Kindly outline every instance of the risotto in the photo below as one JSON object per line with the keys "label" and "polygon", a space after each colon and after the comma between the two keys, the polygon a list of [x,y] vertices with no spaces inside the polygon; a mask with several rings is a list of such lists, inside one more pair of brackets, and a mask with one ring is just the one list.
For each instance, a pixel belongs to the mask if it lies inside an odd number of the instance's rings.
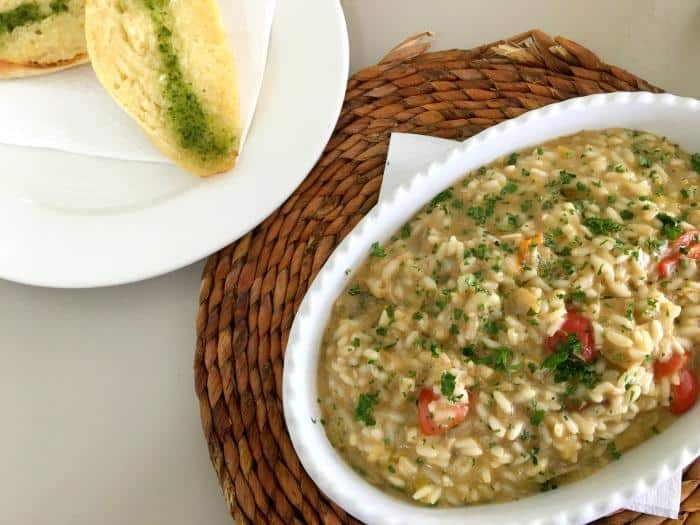
{"label": "risotto", "polygon": [[700,154],[689,155],[665,139],[640,131],[612,129],[584,132],[507,156],[466,176],[460,183],[439,193],[386,244],[374,243],[367,259],[336,302],[323,338],[318,378],[321,421],[332,444],[353,468],[378,487],[423,504],[448,506],[511,500],[586,476],[664,428],[694,404],[697,394],[694,351],[700,343],[700,210],[697,203],[700,184]]}

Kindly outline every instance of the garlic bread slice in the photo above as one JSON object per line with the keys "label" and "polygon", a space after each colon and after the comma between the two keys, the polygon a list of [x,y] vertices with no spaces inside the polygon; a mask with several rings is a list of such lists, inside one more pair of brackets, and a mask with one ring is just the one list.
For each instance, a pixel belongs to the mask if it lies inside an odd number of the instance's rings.
{"label": "garlic bread slice", "polygon": [[226,40],[216,0],[87,0],[85,26],[88,52],[94,69],[103,86],[132,118],[141,126],[149,138],[165,155],[190,172],[205,176],[227,171],[235,165],[240,139],[239,100],[233,56]]}
{"label": "garlic bread slice", "polygon": [[12,78],[44,74],[64,69],[87,62],[87,55],[84,31],[84,0],[0,0],[0,78]]}

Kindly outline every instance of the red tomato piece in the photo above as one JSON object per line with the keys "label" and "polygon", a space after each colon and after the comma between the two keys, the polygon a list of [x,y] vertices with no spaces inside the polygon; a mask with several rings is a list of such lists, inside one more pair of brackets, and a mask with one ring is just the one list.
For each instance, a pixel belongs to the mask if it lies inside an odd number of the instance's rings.
{"label": "red tomato piece", "polygon": [[673,242],[672,247],[673,250],[678,250],[684,248],[686,248],[692,244],[696,244],[700,239],[700,230],[690,230],[685,232],[677,239]]}
{"label": "red tomato piece", "polygon": [[693,245],[689,247],[687,252],[686,255],[689,258],[697,260],[700,260],[700,243]]}
{"label": "red tomato piece", "polygon": [[654,375],[656,379],[674,374],[684,367],[687,363],[689,359],[689,355],[687,353],[681,354],[677,352],[673,352],[671,356],[665,361],[654,361]]}
{"label": "red tomato piece", "polygon": [[685,368],[680,371],[680,384],[672,386],[671,392],[670,411],[674,414],[681,414],[689,410],[696,402],[698,394],[698,382],[696,374],[690,370]]}
{"label": "red tomato piece", "polygon": [[661,260],[658,266],[658,271],[660,279],[665,279],[675,272],[681,257],[679,253],[675,253],[668,256]]}
{"label": "red tomato piece", "polygon": [[457,425],[465,419],[469,410],[469,402],[468,398],[463,402],[450,404],[449,409],[451,413],[447,421],[443,424],[438,424],[434,419],[429,409],[429,405],[433,402],[438,401],[445,401],[442,396],[434,392],[432,388],[425,387],[421,390],[418,400],[418,415],[419,423],[422,434],[427,436],[444,434],[449,430]]}
{"label": "red tomato piece", "polygon": [[595,356],[595,342],[592,323],[585,316],[578,312],[570,309],[567,313],[566,319],[558,330],[546,340],[546,345],[551,352],[555,351],[558,344],[566,341],[570,334],[576,335],[582,346],[580,357],[587,362],[591,362]]}
{"label": "red tomato piece", "polygon": [[[671,244],[671,254],[662,259],[658,266],[658,271],[660,279],[665,279],[674,273],[682,256],[685,256],[692,259],[700,260],[700,242],[696,242],[700,237],[700,230],[689,230],[683,234]],[[679,252],[684,249],[688,249],[683,255]]]}

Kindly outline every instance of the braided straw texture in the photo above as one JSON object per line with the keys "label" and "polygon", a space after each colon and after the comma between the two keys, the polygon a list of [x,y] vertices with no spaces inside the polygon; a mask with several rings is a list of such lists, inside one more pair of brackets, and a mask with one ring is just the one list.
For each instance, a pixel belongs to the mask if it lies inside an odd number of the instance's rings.
{"label": "braided straw texture", "polygon": [[[284,350],[294,315],[310,283],[336,245],[377,202],[390,135],[395,130],[463,140],[494,124],[544,105],[576,96],[615,91],[662,91],[624,70],[605,63],[591,51],[563,37],[552,38],[537,29],[470,50],[428,52],[431,34],[419,34],[398,45],[378,64],[358,72],[349,80],[344,104],[336,129],[322,156],[304,182],[284,204],[252,232],[209,258],[202,275],[194,366],[195,386],[205,438],[228,508],[237,524],[349,524],[358,522],[327,499],[307,476],[294,452],[284,424],[281,399]],[[700,466],[700,462],[687,470],[683,487],[682,518],[675,523],[700,524]],[[599,523],[657,525],[665,520],[623,510]]]}

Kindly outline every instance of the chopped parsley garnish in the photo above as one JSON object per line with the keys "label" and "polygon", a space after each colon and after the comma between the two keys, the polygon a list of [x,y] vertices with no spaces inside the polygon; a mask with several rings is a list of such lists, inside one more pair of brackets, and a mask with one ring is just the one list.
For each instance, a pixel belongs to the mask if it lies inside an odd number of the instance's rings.
{"label": "chopped parsley garnish", "polygon": [[566,185],[570,183],[576,176],[574,173],[568,172],[565,170],[561,170],[559,174],[560,180],[561,185]]}
{"label": "chopped parsley garnish", "polygon": [[487,217],[484,211],[484,207],[469,207],[467,211],[467,215],[474,220],[477,224],[481,225],[485,224]]}
{"label": "chopped parsley garnish", "polygon": [[360,284],[355,284],[348,289],[348,294],[352,296],[355,296],[361,294]]}
{"label": "chopped parsley garnish", "polygon": [[362,422],[367,426],[373,426],[377,423],[373,416],[374,409],[379,402],[379,395],[378,391],[373,393],[364,393],[360,394],[355,410],[355,419]]}
{"label": "chopped parsley garnish", "polygon": [[644,168],[648,168],[651,167],[652,162],[651,161],[648,157],[642,154],[640,154],[638,160],[640,166]]}
{"label": "chopped parsley garnish", "polygon": [[515,165],[517,162],[519,155],[518,153],[514,152],[509,155],[507,159],[506,165]]}
{"label": "chopped parsley garnish", "polygon": [[441,391],[442,395],[450,401],[455,402],[462,398],[464,395],[455,396],[454,392],[456,384],[456,378],[451,372],[445,371],[441,376]]}
{"label": "chopped parsley garnish", "polygon": [[645,242],[645,246],[649,251],[653,252],[657,251],[664,246],[665,242],[661,240],[651,239],[647,239]]}
{"label": "chopped parsley garnish", "polygon": [[501,331],[505,330],[505,326],[502,320],[495,320],[493,321],[488,319],[483,322],[482,327],[483,331],[492,336],[496,336]]}
{"label": "chopped parsley garnish", "polygon": [[361,342],[359,338],[358,337],[354,337],[356,338],[353,338],[351,343],[353,347],[354,347],[356,348],[360,346]]}
{"label": "chopped parsley garnish", "polygon": [[440,204],[453,198],[453,192],[451,188],[449,188],[437,194],[430,202],[428,207],[428,211],[431,211]]}
{"label": "chopped parsley garnish", "polygon": [[478,364],[489,366],[501,372],[509,372],[509,363],[511,354],[511,350],[507,347],[501,347],[494,349],[489,353],[483,356],[478,354],[476,345],[470,344],[462,348],[462,354],[466,359],[471,360]]}
{"label": "chopped parsley garnish", "polygon": [[480,260],[488,260],[488,255],[487,246],[483,243],[478,245],[476,249],[465,250],[465,258],[471,256],[476,258]]}
{"label": "chopped parsley garnish", "polygon": [[476,358],[476,345],[474,344],[468,344],[468,345],[462,348],[462,355],[468,359],[472,359]]}
{"label": "chopped parsley garnish", "polygon": [[625,171],[625,167],[623,165],[619,164],[617,164],[614,168],[615,172],[619,173],[623,173]]}
{"label": "chopped parsley garnish", "polygon": [[394,320],[395,308],[393,305],[388,305],[385,310],[389,319],[392,321]]}
{"label": "chopped parsley garnish", "polygon": [[508,363],[510,356],[511,352],[509,348],[505,347],[501,347],[494,349],[485,359],[484,357],[483,363],[491,366],[495,369],[504,372],[506,372],[508,368]]}
{"label": "chopped parsley garnish", "polygon": [[496,228],[500,232],[511,232],[516,230],[518,225],[518,217],[515,215],[507,212],[505,224],[501,224]]}
{"label": "chopped parsley garnish", "polygon": [[555,351],[546,358],[542,364],[542,368],[552,371],[556,382],[568,382],[575,385],[583,385],[589,388],[593,388],[600,380],[600,376],[591,364],[583,360],[580,356],[583,350],[583,346],[576,334],[568,334],[567,339],[556,344]]}
{"label": "chopped parsley garnish", "polygon": [[609,453],[610,453],[613,460],[618,460],[621,458],[622,454],[617,448],[615,442],[612,441],[608,443],[607,449]]}
{"label": "chopped parsley garnish", "polygon": [[569,298],[570,302],[584,302],[586,299],[586,295],[584,291],[580,289],[578,289],[570,293]]}
{"label": "chopped parsley garnish", "polygon": [[485,224],[487,219],[493,215],[497,198],[491,197],[486,197],[484,200],[484,206],[469,207],[467,210],[467,215],[475,221],[479,225]]}
{"label": "chopped parsley garnish", "polygon": [[629,220],[633,219],[635,215],[634,214],[633,212],[627,209],[625,209],[620,212],[621,219],[625,220]]}
{"label": "chopped parsley garnish", "polygon": [[530,175],[530,171],[524,168],[522,168],[521,171],[521,176],[525,177],[529,177]]}
{"label": "chopped parsley garnish", "polygon": [[662,224],[661,233],[663,237],[667,239],[672,241],[677,239],[681,235],[683,231],[679,224],[679,221],[673,217],[665,213],[659,213],[656,217]]}
{"label": "chopped parsley garnish", "polygon": [[387,328],[385,327],[378,327],[376,330],[377,335],[384,336],[388,335],[387,334]]}
{"label": "chopped parsley garnish", "polygon": [[517,191],[519,186],[511,181],[510,181],[503,187],[503,192],[508,193],[513,193]]}
{"label": "chopped parsley garnish", "polygon": [[607,202],[610,204],[614,204],[617,200],[617,197],[614,195],[609,195],[607,198]]}
{"label": "chopped parsley garnish", "polygon": [[607,218],[597,217],[587,217],[582,223],[595,235],[609,235],[621,231],[622,227],[621,225]]}
{"label": "chopped parsley garnish", "polygon": [[401,239],[406,239],[410,237],[411,233],[410,225],[408,223],[403,225],[400,231],[400,235]]}
{"label": "chopped parsley garnish", "polygon": [[540,491],[542,492],[546,492],[557,489],[558,485],[552,480],[554,479],[549,479],[540,485]]}
{"label": "chopped parsley garnish", "polygon": [[536,409],[531,412],[530,421],[530,422],[533,426],[537,426],[541,424],[543,420],[545,413],[545,411],[541,409]]}
{"label": "chopped parsley garnish", "polygon": [[700,153],[696,153],[691,156],[690,161],[691,167],[695,172],[700,173]]}
{"label": "chopped parsley garnish", "polygon": [[417,321],[422,319],[423,318],[423,314],[421,312],[417,311],[412,315],[412,319]]}
{"label": "chopped parsley garnish", "polygon": [[537,147],[536,150],[537,155],[543,155],[544,151],[542,147]]}
{"label": "chopped parsley garnish", "polygon": [[458,321],[462,319],[464,315],[464,314],[463,310],[459,308],[455,308],[453,311],[453,319],[456,321]]}
{"label": "chopped parsley garnish", "polygon": [[449,332],[451,335],[455,335],[459,334],[459,328],[456,324],[452,323],[449,328]]}
{"label": "chopped parsley garnish", "polygon": [[376,257],[384,257],[387,255],[385,250],[378,242],[374,242],[371,246],[370,255]]}

